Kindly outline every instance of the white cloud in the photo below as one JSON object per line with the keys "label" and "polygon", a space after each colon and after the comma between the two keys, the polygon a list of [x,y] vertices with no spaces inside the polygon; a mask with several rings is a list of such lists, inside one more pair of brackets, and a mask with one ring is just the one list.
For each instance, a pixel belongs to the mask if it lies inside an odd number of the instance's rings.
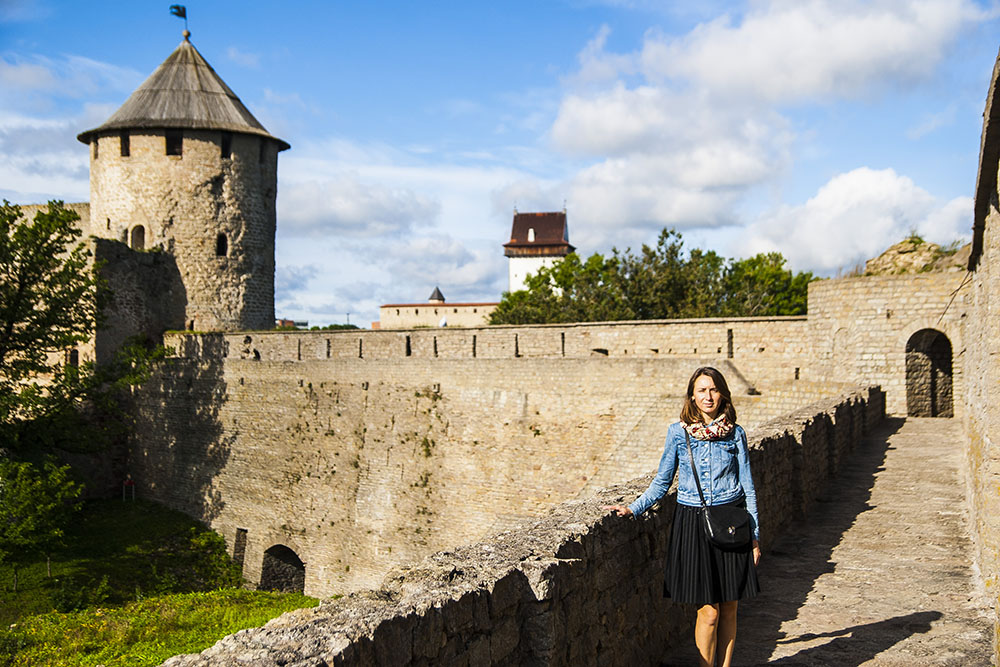
{"label": "white cloud", "polygon": [[0,62],[0,85],[23,91],[27,90],[48,89],[53,87],[56,79],[52,71],[46,66],[35,63],[27,63],[9,62],[4,58]]}
{"label": "white cloud", "polygon": [[958,110],[958,106],[954,101],[938,112],[925,114],[920,122],[908,129],[906,134],[909,139],[914,140],[919,139],[926,135],[931,133],[940,128],[948,126],[954,123]]}
{"label": "white cloud", "polygon": [[635,54],[620,54],[608,53],[605,49],[608,37],[611,33],[611,28],[606,24],[601,26],[594,38],[588,42],[578,55],[579,69],[568,81],[571,85],[580,86],[588,86],[613,82],[621,75],[634,73],[637,66],[637,59]]}
{"label": "white cloud", "polygon": [[[650,29],[638,50],[630,53],[607,53],[609,29],[604,25],[579,53],[579,72],[565,79],[568,87],[548,135],[553,146],[568,156],[590,160],[563,184],[573,216],[574,244],[603,247],[626,238],[636,245],[667,226],[693,230],[741,224],[741,204],[756,191],[779,184],[796,157],[798,131],[808,134],[809,128],[794,124],[781,105],[873,96],[929,78],[963,29],[985,16],[970,0],[835,0],[775,0],[751,3],[743,15],[725,14],[678,36]],[[915,138],[951,121],[947,110],[910,130]],[[530,187],[520,183],[517,190],[530,193]]]}
{"label": "white cloud", "polygon": [[827,97],[877,94],[884,83],[919,79],[929,76],[961,29],[986,16],[971,0],[794,0],[775,0],[753,6],[738,24],[728,14],[701,25],[679,40],[654,33],[648,36],[641,55],[644,71],[650,80],[661,81],[682,78],[725,98],[780,103]]}
{"label": "white cloud", "polygon": [[836,176],[819,189],[815,196],[800,206],[784,206],[763,216],[748,226],[739,240],[729,251],[731,255],[745,257],[761,252],[780,251],[795,270],[809,269],[829,274],[841,268],[849,268],[875,256],[915,231],[931,242],[947,243],[958,238],[968,238],[971,227],[972,200],[966,196],[942,203],[912,181],[890,169],[878,170],[862,167]]}
{"label": "white cloud", "polygon": [[120,103],[80,102],[106,95],[122,97],[139,83],[140,75],[133,70],[74,55],[51,58],[35,55],[4,53],[0,55],[0,185],[6,198],[25,203],[33,203],[55,198],[76,201],[86,201],[89,192],[88,155],[86,147],[76,141],[76,135],[105,121]]}
{"label": "white cloud", "polygon": [[103,122],[115,109],[109,105],[85,105],[80,114],[72,118],[52,119],[0,108],[0,184],[5,198],[22,203],[40,203],[54,198],[69,201],[87,201],[89,193],[89,156],[87,147],[76,140],[76,135]]}
{"label": "white cloud", "polygon": [[242,51],[235,46],[231,46],[226,50],[226,54],[229,60],[244,67],[255,68],[259,65],[259,56],[256,54]]}
{"label": "white cloud", "polygon": [[384,257],[393,268],[393,279],[401,287],[423,289],[423,285],[440,286],[448,299],[454,301],[456,296],[476,292],[481,297],[483,286],[495,283],[504,276],[506,267],[499,243],[485,243],[476,248],[442,233],[398,241],[390,244],[384,250]]}
{"label": "white cloud", "polygon": [[143,79],[135,69],[122,67],[80,56],[68,55],[55,59],[37,55],[23,55],[7,52],[0,55],[0,86],[9,92],[1,104],[5,108],[27,108],[28,104],[37,105],[42,94],[54,98],[92,99],[100,94],[131,92]]}
{"label": "white cloud", "polygon": [[294,293],[307,290],[310,282],[318,273],[318,267],[311,265],[297,266],[288,264],[276,267],[275,276],[275,291],[277,300],[283,300]]}
{"label": "white cloud", "polygon": [[291,183],[282,187],[278,213],[283,235],[327,235],[357,237],[373,237],[401,233],[416,225],[427,224],[436,218],[440,210],[439,203],[405,188],[394,188],[362,182],[356,173],[344,172],[326,180]]}

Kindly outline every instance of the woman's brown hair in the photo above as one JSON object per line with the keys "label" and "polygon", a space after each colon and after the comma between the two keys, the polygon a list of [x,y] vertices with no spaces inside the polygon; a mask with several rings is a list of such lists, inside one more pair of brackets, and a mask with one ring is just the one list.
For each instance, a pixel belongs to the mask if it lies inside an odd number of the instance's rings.
{"label": "woman's brown hair", "polygon": [[736,412],[732,402],[731,393],[727,383],[721,372],[712,367],[700,367],[694,371],[688,383],[685,400],[680,415],[680,420],[686,424],[701,423],[701,413],[694,401],[693,393],[696,380],[703,375],[711,378],[722,398],[720,413],[725,415],[731,424],[736,424]]}

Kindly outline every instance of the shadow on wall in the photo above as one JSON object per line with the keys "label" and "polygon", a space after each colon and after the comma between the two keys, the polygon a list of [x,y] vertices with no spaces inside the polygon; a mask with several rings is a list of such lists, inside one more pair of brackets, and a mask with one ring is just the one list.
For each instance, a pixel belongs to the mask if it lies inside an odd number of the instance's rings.
{"label": "shadow on wall", "polygon": [[107,282],[109,297],[104,319],[95,339],[95,356],[98,363],[109,361],[125,341],[134,336],[142,336],[157,343],[162,342],[164,330],[183,328],[187,296],[174,255],[162,252],[137,252],[118,242],[104,239],[93,239],[95,260],[102,263],[101,274]]}
{"label": "shadow on wall", "polygon": [[294,551],[286,546],[278,544],[265,550],[262,566],[260,583],[258,590],[302,593],[304,589],[305,577],[305,565]]}
{"label": "shadow on wall", "polygon": [[136,411],[135,437],[130,450],[129,469],[141,493],[152,499],[184,512],[207,523],[218,517],[225,505],[221,495],[212,482],[228,461],[235,434],[225,433],[219,415],[227,394],[227,387],[222,375],[226,343],[222,335],[203,334],[198,337],[183,337],[181,346],[196,345],[200,347],[199,355],[189,354],[190,350],[177,350],[185,356],[166,360],[163,367],[135,393]]}

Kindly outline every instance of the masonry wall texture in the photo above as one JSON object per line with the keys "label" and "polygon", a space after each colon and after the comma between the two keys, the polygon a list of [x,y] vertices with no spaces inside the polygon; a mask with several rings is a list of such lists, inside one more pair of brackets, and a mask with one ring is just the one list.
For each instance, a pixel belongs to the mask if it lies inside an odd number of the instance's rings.
{"label": "masonry wall texture", "polygon": [[[120,132],[98,134],[92,139],[90,168],[91,194],[88,233],[132,245],[139,227],[145,248],[160,247],[175,257],[186,292],[185,327],[206,330],[273,328],[275,203],[278,146],[275,141],[249,134],[231,133],[231,157],[222,156],[222,131],[184,129],[182,155],[166,155],[164,130],[130,130],[128,156],[122,156]],[[220,234],[224,239],[224,251],[220,252]]]}
{"label": "masonry wall texture", "polygon": [[1000,662],[1000,437],[1000,407],[997,402],[1000,371],[1000,227],[998,172],[1000,157],[1000,57],[997,58],[986,103],[976,195],[972,258],[970,262],[970,309],[965,328],[965,343],[962,360],[968,380],[964,394],[967,410],[964,416],[965,428],[969,442],[967,452],[967,480],[973,530],[978,563],[997,614],[994,618],[994,664]]}
{"label": "masonry wall texture", "polygon": [[[638,521],[610,516],[601,506],[633,498],[648,485],[648,476],[599,492],[596,496],[560,504],[537,520],[525,522],[484,542],[437,553],[412,567],[399,568],[388,575],[377,590],[326,602],[319,608],[289,613],[260,628],[238,632],[198,655],[177,656],[164,663],[170,667],[241,664],[251,657],[260,664],[401,665],[657,665],[671,643],[689,639],[691,621],[690,609],[673,604],[662,596],[664,557],[674,501],[672,494]],[[760,491],[762,542],[765,550],[790,517],[808,510],[831,472],[884,416],[884,395],[876,388],[856,392],[803,409],[783,420],[771,422],[751,439],[751,463]]]}
{"label": "masonry wall texture", "polygon": [[[951,346],[953,359],[964,349],[963,331],[969,307],[969,290],[960,273],[927,273],[890,276],[873,276],[817,281],[809,285],[809,321],[816,372],[820,377],[832,380],[879,384],[887,393],[887,412],[907,415],[907,345],[920,331],[933,330],[944,334]],[[954,396],[962,396],[965,373],[960,363],[952,363]],[[961,416],[964,406],[959,400],[953,407],[956,415]],[[911,372],[910,383],[919,383],[922,377]]]}
{"label": "masonry wall texture", "polygon": [[[562,341],[561,330],[525,337],[525,356],[518,358],[431,357],[432,333],[412,332],[409,357],[405,357],[405,335],[374,332],[255,333],[167,336],[178,356],[136,395],[139,432],[131,459],[131,472],[142,493],[211,523],[233,546],[239,529],[246,531],[244,576],[258,582],[264,551],[277,544],[289,547],[306,563],[305,591],[320,596],[376,586],[389,568],[480,537],[527,516],[539,516],[554,504],[590,491],[592,478],[618,482],[655,467],[667,425],[678,417],[683,389],[692,368],[712,362],[732,378],[736,405],[749,423],[832,390],[830,386],[807,386],[798,395],[775,393],[776,405],[768,405],[768,394],[756,395],[727,359],[631,357],[542,357],[542,341]],[[483,351],[513,353],[509,344],[521,330],[484,335]],[[466,349],[465,333],[438,333],[439,351]],[[569,328],[570,342],[580,328]]]}
{"label": "masonry wall texture", "polygon": [[[90,207],[89,202],[84,202],[70,203],[64,202],[62,206],[75,212],[80,216],[80,220],[77,224],[85,236],[89,234],[90,224]],[[19,206],[22,212],[22,217],[28,220],[32,220],[37,212],[47,210],[48,204],[20,204]]]}
{"label": "masonry wall texture", "polygon": [[448,327],[481,327],[487,324],[491,314],[495,309],[498,303],[440,303],[429,302],[425,303],[391,304],[380,306],[378,324],[374,323],[372,328],[385,329],[408,329],[420,327],[439,327],[444,320]]}
{"label": "masonry wall texture", "polygon": [[164,328],[182,328],[184,323],[186,295],[176,260],[173,255],[161,252],[136,252],[121,242],[92,237],[89,242],[94,260],[102,264],[102,275],[106,281],[110,296],[98,334],[94,338],[94,357],[99,364],[111,359],[120,346],[130,338],[138,336],[152,342],[159,342]]}
{"label": "masonry wall texture", "polygon": [[[718,365],[730,380],[741,423],[750,427],[837,393],[850,384],[844,358],[858,358],[858,371],[897,387],[887,401],[906,412],[906,344],[938,311],[941,329],[958,339],[958,308],[943,314],[953,288],[940,276],[894,276],[831,282],[810,292],[818,316],[376,331],[302,332],[252,332],[166,336],[178,357],[138,394],[139,434],[130,465],[141,492],[210,523],[234,546],[238,531],[245,531],[244,574],[258,583],[266,549],[286,545],[306,563],[305,591],[320,596],[375,586],[390,567],[475,539],[564,501],[655,468],[668,424],[676,420],[686,379],[697,365]],[[838,330],[864,329],[852,335],[853,355],[842,355],[836,346]],[[923,296],[908,313],[904,296],[916,290]],[[880,297],[897,310],[895,320],[877,306]],[[875,304],[856,307],[862,293],[876,294]]]}

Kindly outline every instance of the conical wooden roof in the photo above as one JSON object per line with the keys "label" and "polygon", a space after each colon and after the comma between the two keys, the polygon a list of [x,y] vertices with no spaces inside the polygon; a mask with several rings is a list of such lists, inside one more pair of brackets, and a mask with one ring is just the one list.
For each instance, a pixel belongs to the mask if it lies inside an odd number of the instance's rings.
{"label": "conical wooden roof", "polygon": [[288,143],[269,134],[190,42],[186,36],[183,41],[153,73],[102,126],[80,133],[78,140],[88,144],[94,135],[105,131],[146,128],[214,129],[258,135],[273,139],[283,151],[290,147]]}

